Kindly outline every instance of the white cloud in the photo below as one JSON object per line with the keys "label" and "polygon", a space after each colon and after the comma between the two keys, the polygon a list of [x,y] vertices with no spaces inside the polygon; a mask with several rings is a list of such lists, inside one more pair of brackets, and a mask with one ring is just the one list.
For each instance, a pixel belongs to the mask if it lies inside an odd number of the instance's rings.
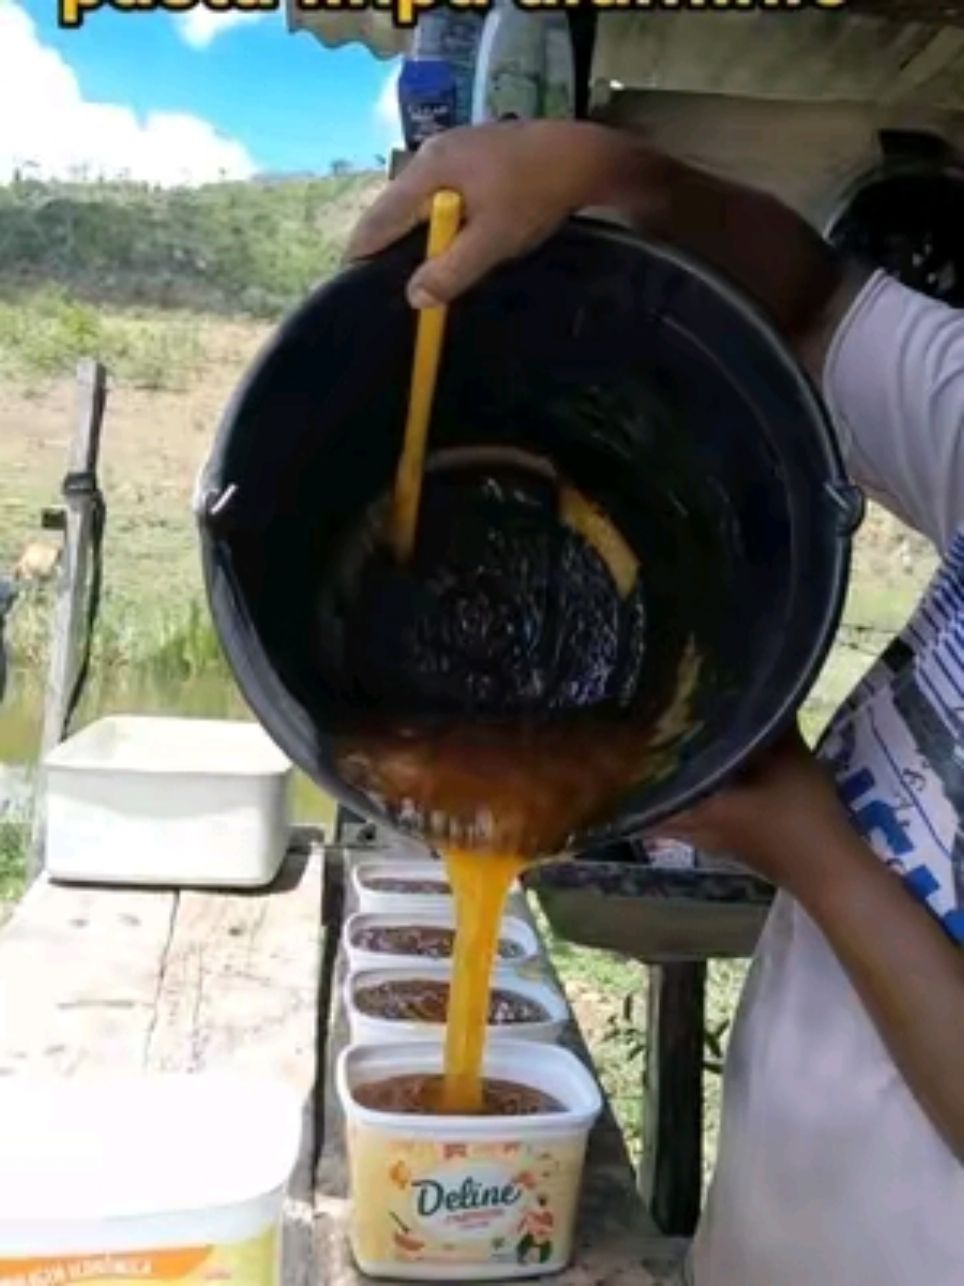
{"label": "white cloud", "polygon": [[206,49],[215,38],[238,26],[259,22],[267,16],[264,12],[231,10],[221,11],[212,10],[198,3],[192,10],[175,17],[177,28],[182,38],[187,44],[196,49]]}
{"label": "white cloud", "polygon": [[401,62],[396,62],[392,67],[374,103],[373,114],[381,145],[387,150],[404,147],[398,103],[398,82],[401,70]]}
{"label": "white cloud", "polygon": [[0,122],[0,182],[8,182],[17,168],[37,177],[64,178],[81,176],[127,177],[165,185],[196,184],[222,177],[247,178],[255,171],[253,160],[240,142],[220,134],[208,121],[187,113],[156,112],[141,119],[129,108],[117,103],[97,103],[84,98],[73,70],[58,52],[42,44],[32,20],[18,4],[0,1]]}

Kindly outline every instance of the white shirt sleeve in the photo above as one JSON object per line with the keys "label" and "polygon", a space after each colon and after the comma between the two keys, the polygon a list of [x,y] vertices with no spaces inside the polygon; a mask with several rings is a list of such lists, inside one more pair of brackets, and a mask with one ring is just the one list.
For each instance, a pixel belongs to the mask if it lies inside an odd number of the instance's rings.
{"label": "white shirt sleeve", "polygon": [[824,369],[824,395],[838,427],[851,474],[870,496],[929,538],[944,552],[964,519],[964,313],[910,290],[880,271],[870,279],[847,313],[831,344]]}

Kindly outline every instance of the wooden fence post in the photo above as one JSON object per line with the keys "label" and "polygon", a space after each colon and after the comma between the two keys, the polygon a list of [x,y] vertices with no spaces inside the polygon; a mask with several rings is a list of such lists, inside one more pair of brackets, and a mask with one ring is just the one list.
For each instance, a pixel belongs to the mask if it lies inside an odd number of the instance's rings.
{"label": "wooden fence post", "polygon": [[78,364],[76,380],[76,414],[63,488],[64,534],[53,619],[42,732],[27,871],[28,882],[32,882],[43,868],[45,830],[42,785],[38,778],[43,758],[63,737],[78,672],[89,580],[91,544],[99,501],[96,478],[107,382],[105,368],[95,360],[85,359]]}
{"label": "wooden fence post", "polygon": [[639,1190],[658,1227],[665,1235],[692,1236],[700,1213],[702,1189],[703,1057],[706,963],[700,962],[649,966],[647,1039],[643,1104],[643,1148],[639,1171]]}

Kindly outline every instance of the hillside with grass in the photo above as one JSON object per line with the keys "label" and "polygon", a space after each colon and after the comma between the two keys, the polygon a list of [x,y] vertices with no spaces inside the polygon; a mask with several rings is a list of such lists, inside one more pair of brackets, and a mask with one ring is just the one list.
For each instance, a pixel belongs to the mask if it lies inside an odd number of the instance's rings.
{"label": "hillside with grass", "polygon": [[31,385],[72,369],[79,356],[95,352],[122,382],[146,388],[184,388],[203,359],[198,333],[200,319],[235,318],[275,320],[337,267],[349,229],[383,181],[378,174],[359,173],[279,182],[220,183],[196,189],[168,190],[135,184],[18,182],[0,189],[0,375]]}
{"label": "hillside with grass", "polygon": [[0,295],[11,301],[35,288],[58,289],[84,302],[275,318],[301,298],[313,283],[328,275],[338,263],[348,230],[383,180],[375,173],[354,173],[324,178],[213,184],[195,189],[163,189],[128,183],[45,183],[21,181],[0,189]]}

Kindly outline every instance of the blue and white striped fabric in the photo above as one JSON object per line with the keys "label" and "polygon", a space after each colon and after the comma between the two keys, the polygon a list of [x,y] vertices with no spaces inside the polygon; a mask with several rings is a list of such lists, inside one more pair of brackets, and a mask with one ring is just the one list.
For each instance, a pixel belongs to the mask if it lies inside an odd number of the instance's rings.
{"label": "blue and white striped fabric", "polygon": [[821,756],[834,772],[840,793],[860,831],[882,859],[900,874],[909,890],[925,903],[955,940],[964,944],[964,634],[964,530],[955,537],[941,567],[914,616],[840,710],[821,748]]}

